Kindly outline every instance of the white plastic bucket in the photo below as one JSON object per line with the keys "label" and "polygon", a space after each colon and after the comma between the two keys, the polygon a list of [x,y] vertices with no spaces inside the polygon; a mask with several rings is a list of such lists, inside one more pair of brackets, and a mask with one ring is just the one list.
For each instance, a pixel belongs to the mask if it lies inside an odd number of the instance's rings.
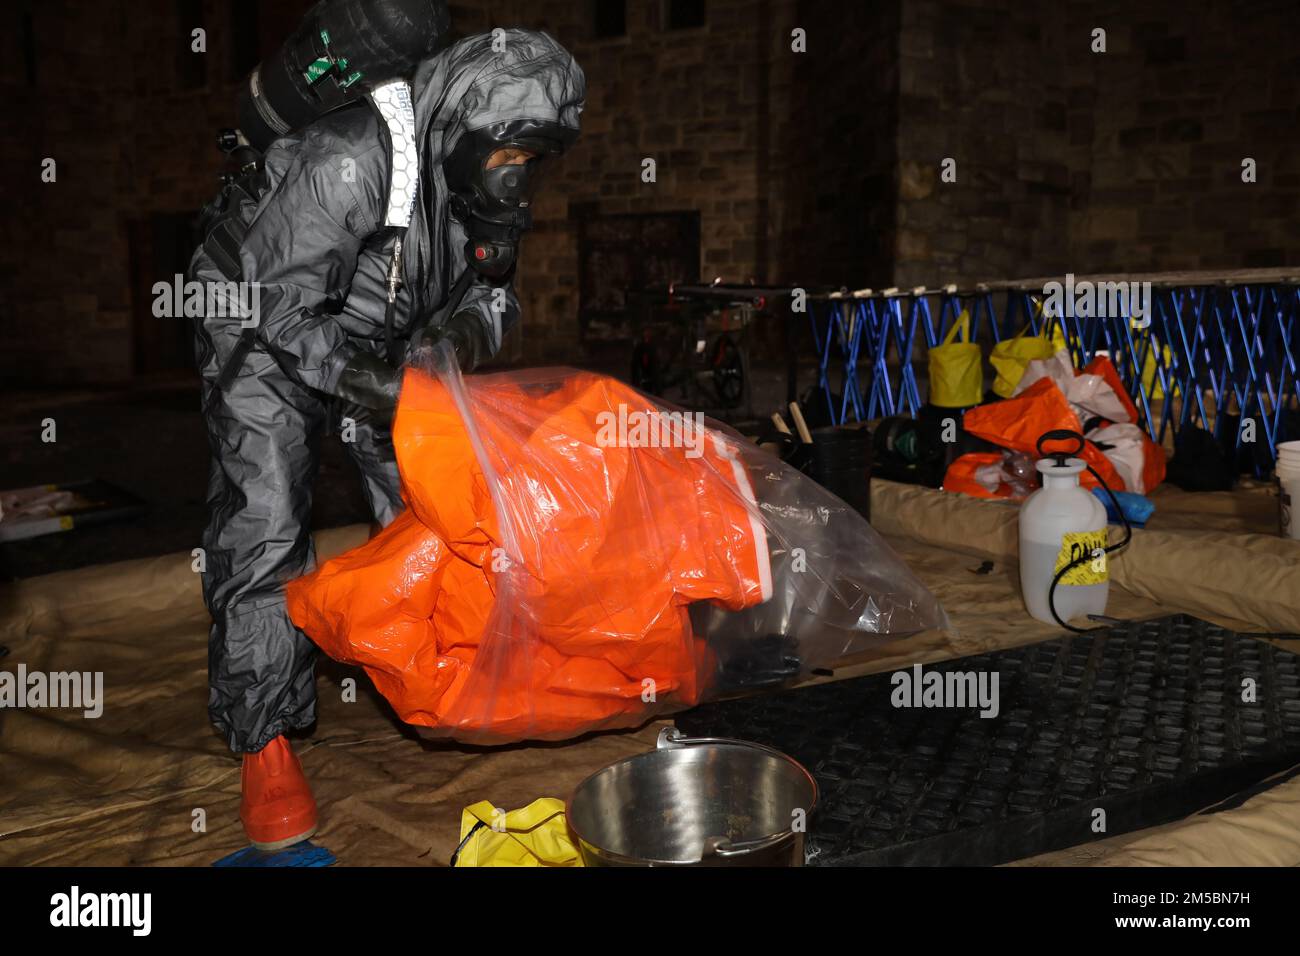
{"label": "white plastic bucket", "polygon": [[1300,440],[1280,444],[1277,448],[1277,462],[1275,470],[1278,484],[1279,504],[1279,531],[1281,536],[1300,540]]}

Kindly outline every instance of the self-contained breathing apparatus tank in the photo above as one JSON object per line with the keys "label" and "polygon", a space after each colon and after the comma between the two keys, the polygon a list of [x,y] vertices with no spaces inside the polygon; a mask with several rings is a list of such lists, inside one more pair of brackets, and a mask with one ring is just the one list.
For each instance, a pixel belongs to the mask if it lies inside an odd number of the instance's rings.
{"label": "self-contained breathing apparatus tank", "polygon": [[234,168],[222,173],[223,192],[203,210],[199,223],[205,246],[225,275],[239,276],[238,249],[245,230],[239,214],[241,203],[257,203],[262,186],[261,165],[264,152],[275,139],[304,127],[323,114],[356,101],[392,81],[409,77],[420,61],[436,53],[449,40],[450,14],[446,0],[320,0],[276,52],[252,70],[241,91],[238,109],[240,127],[219,130],[217,144]]}
{"label": "self-contained breathing apparatus tank", "polygon": [[[438,52],[449,39],[450,15],[446,0],[319,0],[279,50],[253,70],[242,88],[238,107],[239,127],[219,130],[217,145],[235,168],[222,173],[223,189],[201,212],[198,223],[205,251],[224,275],[233,280],[241,276],[240,249],[246,233],[247,209],[256,206],[264,189],[263,154],[275,139],[304,127],[322,115],[411,76],[419,62]],[[223,390],[240,367],[254,340],[252,328],[245,328],[236,349],[222,370],[218,384]],[[395,243],[390,274],[399,274],[400,236]],[[396,287],[390,283],[389,310],[386,320],[390,335]]]}
{"label": "self-contained breathing apparatus tank", "polygon": [[355,101],[379,85],[411,74],[418,62],[436,53],[448,40],[450,16],[446,0],[320,0],[276,52],[252,70],[241,91],[238,112],[240,134],[254,150],[261,154],[277,138],[307,125],[326,112]]}

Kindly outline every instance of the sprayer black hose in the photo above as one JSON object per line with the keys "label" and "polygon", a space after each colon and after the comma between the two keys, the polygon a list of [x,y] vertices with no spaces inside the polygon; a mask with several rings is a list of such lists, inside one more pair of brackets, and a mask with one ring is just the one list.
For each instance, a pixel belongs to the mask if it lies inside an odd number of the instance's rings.
{"label": "sprayer black hose", "polygon": [[[1102,628],[1081,628],[1075,627],[1062,620],[1055,609],[1054,597],[1057,586],[1065,575],[1074,568],[1092,559],[1094,555],[1086,553],[1070,562],[1056,573],[1049,588],[1048,602],[1051,615],[1060,626],[1073,633],[1085,633]],[[1130,543],[1132,535],[1132,527],[1117,498],[1105,481],[1091,465],[1084,465],[1106,492],[1120,517],[1124,527],[1125,537],[1119,542],[1104,548],[1104,553],[1108,555],[1124,548]]]}

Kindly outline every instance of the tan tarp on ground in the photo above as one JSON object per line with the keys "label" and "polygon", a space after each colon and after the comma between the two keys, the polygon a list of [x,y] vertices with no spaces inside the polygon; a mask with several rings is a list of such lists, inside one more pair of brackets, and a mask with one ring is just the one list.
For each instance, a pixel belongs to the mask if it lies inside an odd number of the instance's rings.
{"label": "tan tarp on ground", "polygon": [[[1164,487],[1154,497],[1157,509],[1146,529],[1136,531],[1132,542],[1111,564],[1112,579],[1129,592],[1241,630],[1300,633],[1300,543],[1276,536],[1276,500],[1264,485],[1244,492],[1195,495]],[[1017,507],[1011,503],[979,502],[965,496],[937,493],[919,487],[877,482],[888,505],[873,514],[875,526],[884,534],[1010,562],[1014,574],[1017,549]],[[1112,528],[1112,542],[1122,537],[1118,529]]]}
{"label": "tan tarp on ground", "polygon": [[[2,667],[104,672],[106,704],[99,720],[60,710],[0,710],[0,864],[209,864],[245,844],[238,818],[239,766],[206,722],[206,616],[188,554],[61,573],[21,583],[0,593],[0,641],[12,650]],[[544,795],[565,796],[581,778],[609,762],[652,747],[658,725],[561,744],[478,750],[426,743],[398,723],[359,673],[327,665],[319,671],[320,719],[314,736],[297,744],[321,807],[321,840],[347,865],[442,865],[457,843],[461,808],[484,798],[511,809]],[[1109,613],[1130,619],[1186,611],[1241,629],[1300,632],[1300,545],[1268,537],[1273,505],[1264,491],[1244,495],[1159,495],[1159,515],[1114,572],[1136,594],[1114,589]],[[944,604],[961,635],[929,634],[890,645],[836,676],[872,672],[1045,639],[1057,631],[1028,619],[1017,596],[1013,509],[878,481],[872,489],[875,522]],[[1299,780],[1283,784],[1232,810],[1041,857],[1025,863],[1300,864],[1300,784]],[[350,527],[320,535],[322,555],[359,543],[365,530]],[[339,682],[358,676],[359,700],[345,704]],[[991,573],[974,573],[984,558],[995,561]]]}

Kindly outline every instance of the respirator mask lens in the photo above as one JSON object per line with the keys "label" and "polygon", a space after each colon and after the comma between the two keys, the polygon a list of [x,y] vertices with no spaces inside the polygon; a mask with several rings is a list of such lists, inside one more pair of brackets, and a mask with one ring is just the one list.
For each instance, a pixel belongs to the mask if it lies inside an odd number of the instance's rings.
{"label": "respirator mask lens", "polygon": [[534,157],[522,163],[505,163],[489,169],[485,168],[483,175],[485,192],[493,199],[506,206],[526,206],[530,205],[543,176],[546,165],[541,157]]}
{"label": "respirator mask lens", "polygon": [[[555,136],[546,135],[551,124],[522,121],[467,133],[452,151],[444,166],[451,195],[451,213],[465,228],[467,239],[465,253],[470,266],[489,279],[504,279],[512,270],[517,254],[517,245],[523,233],[532,226],[531,205],[542,178],[546,157],[561,152],[566,141],[558,130]],[[533,154],[521,162],[522,155]]]}

